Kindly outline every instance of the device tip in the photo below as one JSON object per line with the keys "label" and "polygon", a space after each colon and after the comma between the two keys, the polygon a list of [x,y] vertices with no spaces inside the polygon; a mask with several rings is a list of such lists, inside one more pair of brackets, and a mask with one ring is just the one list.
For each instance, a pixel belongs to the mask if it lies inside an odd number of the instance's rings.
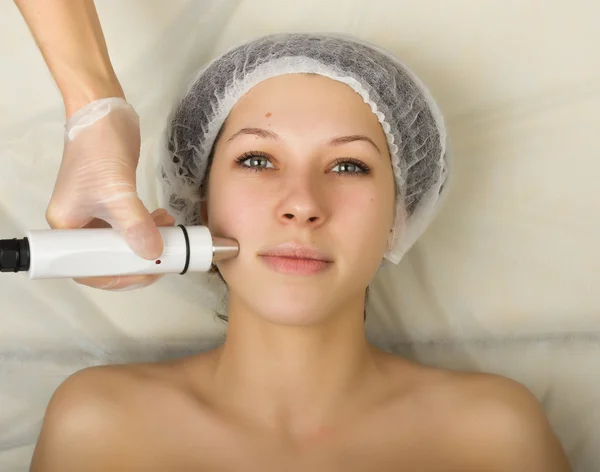
{"label": "device tip", "polygon": [[228,238],[212,237],[213,245],[213,262],[218,261],[229,259],[236,257],[239,253],[239,243],[234,239]]}

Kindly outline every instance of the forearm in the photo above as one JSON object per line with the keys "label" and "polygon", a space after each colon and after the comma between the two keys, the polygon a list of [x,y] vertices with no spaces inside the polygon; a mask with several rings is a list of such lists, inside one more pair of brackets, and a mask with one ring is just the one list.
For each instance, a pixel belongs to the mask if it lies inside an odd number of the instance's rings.
{"label": "forearm", "polygon": [[124,97],[123,91],[111,64],[104,37],[93,0],[14,0],[27,24],[62,95],[68,117],[81,107],[96,99],[116,96]]}

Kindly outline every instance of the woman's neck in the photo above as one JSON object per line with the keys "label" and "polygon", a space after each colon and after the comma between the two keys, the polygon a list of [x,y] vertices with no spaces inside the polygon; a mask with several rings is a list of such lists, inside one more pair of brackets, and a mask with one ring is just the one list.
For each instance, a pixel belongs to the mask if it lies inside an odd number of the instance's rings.
{"label": "woman's neck", "polygon": [[384,376],[379,367],[380,354],[367,342],[364,331],[363,310],[364,304],[354,303],[317,325],[298,327],[276,325],[254,314],[232,297],[230,305],[227,339],[217,352],[212,381],[215,395],[222,407],[255,423],[290,434],[310,434],[355,411],[368,396],[367,392],[377,388]]}

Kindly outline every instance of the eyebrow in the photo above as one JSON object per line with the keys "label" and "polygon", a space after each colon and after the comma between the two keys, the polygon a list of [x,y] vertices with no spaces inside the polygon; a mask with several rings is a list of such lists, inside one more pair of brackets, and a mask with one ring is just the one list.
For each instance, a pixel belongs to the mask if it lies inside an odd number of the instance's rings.
{"label": "eyebrow", "polygon": [[[240,135],[254,135],[266,139],[279,140],[280,138],[276,133],[262,128],[242,128],[231,136],[226,142],[230,142]],[[328,144],[332,146],[338,146],[357,141],[362,141],[370,143],[381,155],[381,151],[372,139],[366,136],[355,134],[357,135],[352,135],[336,137],[331,139]]]}

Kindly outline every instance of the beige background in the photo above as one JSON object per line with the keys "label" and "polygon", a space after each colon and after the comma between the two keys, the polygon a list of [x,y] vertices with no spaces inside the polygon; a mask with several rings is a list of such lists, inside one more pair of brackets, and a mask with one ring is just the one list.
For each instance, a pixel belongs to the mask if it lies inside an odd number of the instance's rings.
{"label": "beige background", "polygon": [[[600,117],[600,3],[583,0],[569,2],[457,0],[452,2],[376,0],[284,1],[103,0],[97,4],[114,64],[128,96],[141,115],[144,142],[140,169],[140,194],[151,209],[158,205],[155,175],[158,136],[175,97],[198,66],[239,41],[276,31],[337,31],[353,34],[392,50],[418,74],[438,100],[447,119],[455,160],[455,175],[449,202],[427,233],[399,265],[383,272],[373,288],[368,327],[370,337],[381,346],[435,365],[502,373],[524,382],[540,397],[577,470],[593,472],[600,461],[600,250],[600,188]],[[31,282],[8,273],[0,278],[0,471],[25,471],[46,402],[56,386],[67,375],[89,364],[171,355],[183,349],[202,349],[219,341],[224,329],[210,311],[218,300],[200,277],[170,276],[147,290],[114,294],[91,290],[67,281]],[[1,2],[0,15],[0,238],[22,236],[27,229],[46,228],[44,214],[60,161],[62,145],[62,107],[59,95],[13,2]]]}

